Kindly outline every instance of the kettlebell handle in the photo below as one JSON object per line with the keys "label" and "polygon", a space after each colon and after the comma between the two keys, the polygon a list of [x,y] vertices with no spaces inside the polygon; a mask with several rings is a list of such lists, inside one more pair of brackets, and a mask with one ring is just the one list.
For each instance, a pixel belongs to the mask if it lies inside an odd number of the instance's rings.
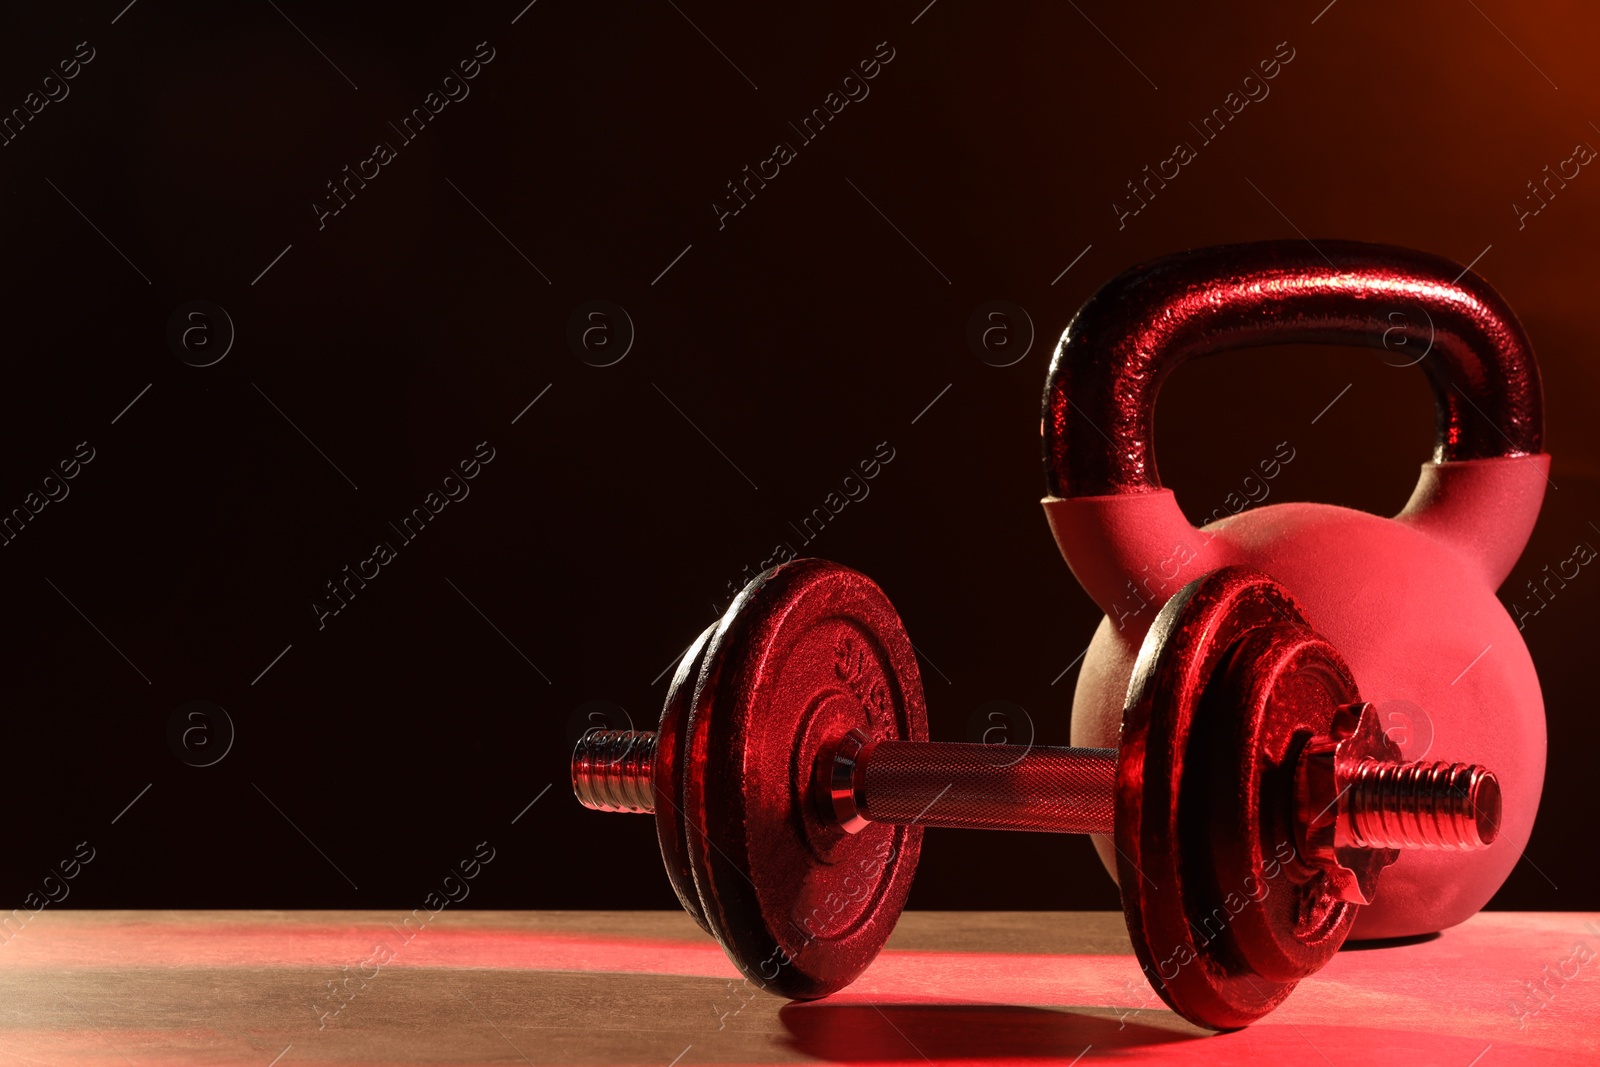
{"label": "kettlebell handle", "polygon": [[1310,343],[1386,348],[1422,367],[1429,379],[1438,413],[1433,463],[1539,454],[1543,443],[1542,391],[1531,345],[1508,305],[1481,278],[1448,259],[1393,246],[1329,240],[1265,242],[1203,248],[1134,266],[1102,287],[1072,319],[1054,355],[1044,398],[1043,442],[1049,496],[1060,498],[1142,493],[1161,489],[1154,453],[1153,417],[1159,388],[1170,371],[1188,359],[1246,347]]}

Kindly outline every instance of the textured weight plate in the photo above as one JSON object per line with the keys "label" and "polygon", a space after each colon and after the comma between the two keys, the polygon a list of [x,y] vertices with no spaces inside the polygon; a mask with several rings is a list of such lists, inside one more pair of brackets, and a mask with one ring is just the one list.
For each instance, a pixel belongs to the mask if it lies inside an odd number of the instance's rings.
{"label": "textured weight plate", "polygon": [[1304,977],[1322,966],[1348,934],[1358,908],[1331,895],[1325,875],[1305,860],[1296,831],[1295,767],[1305,741],[1327,733],[1337,707],[1360,700],[1353,679],[1338,653],[1314,632],[1287,591],[1266,575],[1239,566],[1213,572],[1185,587],[1161,610],[1144,642],[1130,683],[1118,762],[1116,843],[1125,917],[1136,954],[1153,987],[1176,1012],[1199,1025],[1220,1030],[1242,1027],[1273,1010]]}
{"label": "textured weight plate", "polygon": [[689,710],[711,636],[717,626],[713,623],[701,633],[682,657],[673,676],[657,730],[657,746],[653,768],[656,824],[659,843],[670,883],[681,904],[702,928],[710,932],[694,886],[685,843],[687,830],[682,816],[683,788],[680,759]]}
{"label": "textured weight plate", "polygon": [[691,870],[708,926],[750,981],[778,995],[804,999],[823,997],[846,986],[871,962],[891,932],[907,897],[920,849],[922,828],[873,824],[852,835],[823,818],[812,787],[818,752],[854,728],[875,739],[927,740],[926,713],[914,652],[892,605],[870,578],[836,564],[810,559],[788,562],[758,577],[739,595],[711,638],[687,725],[683,805]]}

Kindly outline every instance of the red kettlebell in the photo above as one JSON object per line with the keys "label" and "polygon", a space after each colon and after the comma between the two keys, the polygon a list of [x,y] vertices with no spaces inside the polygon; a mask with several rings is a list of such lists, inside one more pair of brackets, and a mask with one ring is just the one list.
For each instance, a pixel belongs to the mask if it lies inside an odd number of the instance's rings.
{"label": "red kettlebell", "polygon": [[[1406,757],[1479,762],[1494,766],[1503,794],[1503,823],[1496,846],[1471,855],[1407,852],[1383,874],[1376,902],[1362,908],[1352,936],[1380,938],[1425,934],[1459,923],[1478,911],[1504,882],[1528,842],[1542,786],[1546,746],[1543,700],[1533,664],[1517,628],[1495,594],[1527,543],[1542,502],[1550,460],[1542,451],[1542,395],[1532,349],[1510,308],[1482,279],[1447,259],[1401,248],[1352,242],[1257,242],[1190,251],[1136,266],[1111,281],[1086,302],[1065,331],[1052,363],[1044,400],[1044,450],[1049,494],[1043,504],[1059,548],[1079,583],[1105,613],[1085,656],[1074,695],[1071,740],[1075,746],[1116,746],[1128,684],[1142,640],[1163,603],[1189,581],[1226,565],[1245,564],[1273,576],[1293,593],[1310,621],[1345,657],[1366,700],[1409,702],[1427,711],[1433,730],[1392,735]],[[1345,344],[1420,353],[1437,405],[1436,447],[1405,507],[1393,519],[1320,503],[1282,503],[1240,512],[1196,530],[1156,475],[1153,424],[1157,393],[1168,372],[1187,359],[1250,346],[1309,343]],[[1103,863],[1116,876],[1111,843],[1096,837]]]}

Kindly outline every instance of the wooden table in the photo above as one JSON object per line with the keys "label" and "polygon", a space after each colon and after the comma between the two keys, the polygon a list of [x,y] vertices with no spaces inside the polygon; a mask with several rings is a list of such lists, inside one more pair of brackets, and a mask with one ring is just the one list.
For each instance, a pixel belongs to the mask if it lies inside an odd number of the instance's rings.
{"label": "wooden table", "polygon": [[1487,913],[1422,943],[1345,951],[1265,1020],[1239,1033],[1210,1036],[1175,1017],[1153,996],[1131,954],[1120,916],[1112,913],[906,913],[885,953],[850,990],[823,1002],[785,1003],[746,986],[715,944],[679,912],[471,912],[446,909],[435,915],[379,912],[93,912],[44,909],[0,948],[0,1063],[144,1064],[482,1063],[679,1065],[839,1062],[930,1064],[995,1061],[1093,1063],[1175,1062],[1494,1067],[1506,1063],[1600,1062],[1600,915]]}

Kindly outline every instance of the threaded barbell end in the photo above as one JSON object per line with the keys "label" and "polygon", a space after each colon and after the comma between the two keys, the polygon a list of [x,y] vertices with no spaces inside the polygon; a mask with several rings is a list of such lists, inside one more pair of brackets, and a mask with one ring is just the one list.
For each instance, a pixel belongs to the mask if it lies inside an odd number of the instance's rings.
{"label": "threaded barbell end", "polygon": [[653,772],[658,736],[652,731],[593,730],[581,736],[573,752],[571,775],[574,794],[581,804],[590,809],[609,812],[650,813],[654,812]]}
{"label": "threaded barbell end", "polygon": [[1481,765],[1443,762],[1396,762],[1367,759],[1360,762],[1345,782],[1348,792],[1345,803],[1352,845],[1372,849],[1476,850],[1486,847],[1498,837],[1501,815],[1501,794],[1496,777]]}

